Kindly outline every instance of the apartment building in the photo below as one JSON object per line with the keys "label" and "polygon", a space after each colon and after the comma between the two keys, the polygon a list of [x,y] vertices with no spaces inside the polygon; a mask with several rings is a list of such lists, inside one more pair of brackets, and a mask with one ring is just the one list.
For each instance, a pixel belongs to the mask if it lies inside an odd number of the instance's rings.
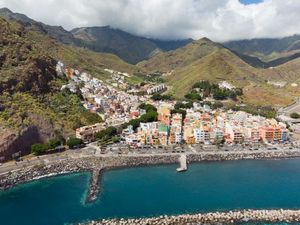
{"label": "apartment building", "polygon": [[85,142],[90,142],[95,141],[95,137],[96,133],[100,132],[101,130],[105,129],[105,125],[102,123],[98,123],[90,126],[79,127],[81,128],[76,129],[76,138],[78,138],[84,141]]}

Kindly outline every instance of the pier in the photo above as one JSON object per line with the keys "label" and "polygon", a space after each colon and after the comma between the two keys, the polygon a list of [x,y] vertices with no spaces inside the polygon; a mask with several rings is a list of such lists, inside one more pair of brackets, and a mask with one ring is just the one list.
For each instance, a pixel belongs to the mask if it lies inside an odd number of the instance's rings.
{"label": "pier", "polygon": [[187,158],[185,154],[181,154],[179,158],[179,161],[180,167],[176,169],[178,173],[179,172],[183,172],[187,170]]}

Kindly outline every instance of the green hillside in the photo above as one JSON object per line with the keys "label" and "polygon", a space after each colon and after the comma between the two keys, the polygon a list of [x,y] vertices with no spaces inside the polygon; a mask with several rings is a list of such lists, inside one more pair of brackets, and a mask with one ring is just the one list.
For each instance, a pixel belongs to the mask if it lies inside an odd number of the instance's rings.
{"label": "green hillside", "polygon": [[[82,71],[86,71],[103,80],[109,75],[103,72],[104,67],[124,72],[133,73],[137,73],[138,69],[120,60],[117,56],[92,52],[84,49],[62,44],[39,32],[34,31],[30,28],[25,27],[18,23],[8,22],[0,17],[0,115],[0,129],[2,133],[14,133],[15,137],[24,132],[30,132],[30,138],[22,148],[26,153],[32,143],[46,140],[58,136],[66,136],[73,135],[75,129],[81,126],[97,123],[103,120],[96,114],[91,113],[84,109],[81,102],[80,96],[66,92],[61,92],[61,86],[67,83],[66,78],[57,76],[55,69],[56,64],[59,60],[65,63],[65,65],[76,68]],[[4,141],[0,138],[0,145]]]}
{"label": "green hillside", "polygon": [[[244,94],[240,101],[257,105],[266,105],[281,106],[289,103],[294,99],[294,94],[285,88],[279,90],[274,86],[267,84],[270,69],[258,69],[253,67],[243,60],[236,54],[225,48],[221,45],[204,38],[193,42],[179,49],[165,53],[161,53],[146,61],[142,62],[137,65],[149,73],[158,72],[163,73],[163,79],[166,80],[170,88],[170,92],[176,97],[181,98],[189,91],[194,83],[201,80],[209,80],[213,82],[219,82],[225,80],[236,86],[244,89]],[[283,70],[287,71],[291,71],[293,67],[287,68],[286,63]]]}
{"label": "green hillside", "polygon": [[[0,17],[0,31],[2,35],[0,37],[0,47],[1,51],[0,64],[0,69],[1,75],[0,79],[1,109],[0,115],[1,125],[10,128],[17,130],[21,129],[26,125],[35,125],[34,116],[42,116],[54,125],[63,126],[63,130],[69,132],[77,126],[87,124],[94,121],[88,121],[95,116],[85,112],[80,103],[80,99],[75,95],[68,94],[62,95],[60,91],[61,85],[66,81],[62,78],[57,77],[55,69],[56,63],[59,60],[65,61],[79,66],[90,59],[82,55],[82,63],[74,59],[78,56],[74,53],[80,53],[82,50],[67,51],[58,44],[55,44],[53,41],[25,29],[17,23],[9,23]],[[67,109],[64,113],[56,113],[58,107],[62,107],[64,104]],[[51,99],[62,103],[52,107]],[[112,61],[109,57],[108,62]],[[62,126],[57,128],[61,130]],[[95,72],[99,69],[96,67]],[[56,54],[51,53],[56,52]]]}

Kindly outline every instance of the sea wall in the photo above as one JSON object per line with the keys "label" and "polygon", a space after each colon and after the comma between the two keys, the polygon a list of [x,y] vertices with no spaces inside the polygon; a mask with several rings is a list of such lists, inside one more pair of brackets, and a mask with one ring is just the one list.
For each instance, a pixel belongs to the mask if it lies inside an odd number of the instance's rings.
{"label": "sea wall", "polygon": [[300,221],[300,210],[244,210],[242,211],[238,211],[220,212],[201,214],[190,214],[175,216],[163,216],[150,218],[134,219],[116,219],[108,220],[92,221],[86,224],[91,225],[130,225],[134,224],[141,225],[182,225],[215,224],[234,224],[242,222],[283,222],[287,223]]}
{"label": "sea wall", "polygon": [[[90,187],[88,191],[87,202],[95,200],[99,191],[99,176],[106,170],[118,168],[135,167],[151,165],[170,164],[178,163],[179,154],[165,154],[161,155],[150,155],[128,156],[123,155],[121,156],[111,156],[89,157],[73,159],[71,158],[45,164],[41,163],[34,166],[30,166],[18,169],[14,171],[0,175],[0,189],[7,189],[21,183],[27,182],[44,177],[77,172],[92,172]],[[257,152],[213,152],[194,154],[187,154],[187,159],[188,163],[206,161],[219,161],[232,160],[255,159],[279,159],[300,157],[300,150],[294,150],[292,151],[279,151]]]}

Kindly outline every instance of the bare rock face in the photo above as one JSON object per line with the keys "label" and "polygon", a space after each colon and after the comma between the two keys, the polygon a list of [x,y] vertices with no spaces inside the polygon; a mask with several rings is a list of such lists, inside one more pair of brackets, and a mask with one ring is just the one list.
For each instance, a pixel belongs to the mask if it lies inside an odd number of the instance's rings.
{"label": "bare rock face", "polygon": [[42,118],[38,115],[30,115],[30,118],[34,121],[33,125],[25,128],[18,132],[7,128],[0,128],[0,161],[4,161],[12,159],[12,155],[19,152],[23,155],[30,153],[30,148],[32,144],[37,143],[43,142],[51,138],[55,137],[55,132],[54,125],[49,121]]}
{"label": "bare rock face", "polygon": [[12,155],[20,151],[22,155],[23,154],[29,153],[31,144],[34,142],[39,142],[40,140],[38,132],[38,129],[35,127],[28,127],[20,132],[19,134],[12,131],[13,130],[5,129],[1,128],[0,143],[0,153],[1,161],[8,160],[12,158]]}

